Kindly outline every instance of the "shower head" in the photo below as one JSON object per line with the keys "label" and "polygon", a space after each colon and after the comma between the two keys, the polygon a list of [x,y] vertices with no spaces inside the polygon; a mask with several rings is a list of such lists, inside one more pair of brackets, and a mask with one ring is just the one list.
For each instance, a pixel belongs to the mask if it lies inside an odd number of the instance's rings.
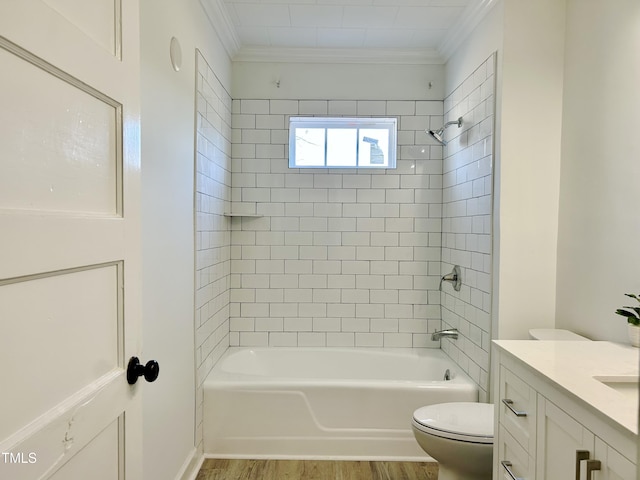
{"label": "shower head", "polygon": [[442,145],[446,147],[447,143],[444,139],[443,135],[445,130],[448,126],[456,124],[459,129],[462,125],[462,117],[459,117],[457,120],[448,122],[441,128],[435,131],[433,130],[429,130],[428,133],[437,141]]}
{"label": "shower head", "polygon": [[443,139],[444,127],[436,131],[430,130],[428,132],[433,138],[444,146],[445,144],[446,146],[446,141]]}

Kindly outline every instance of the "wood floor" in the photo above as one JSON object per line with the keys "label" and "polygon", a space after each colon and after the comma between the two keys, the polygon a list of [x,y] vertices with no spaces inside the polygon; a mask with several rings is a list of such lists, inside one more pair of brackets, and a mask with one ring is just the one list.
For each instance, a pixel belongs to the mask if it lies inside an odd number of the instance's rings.
{"label": "wood floor", "polygon": [[206,459],[203,464],[196,480],[433,480],[437,479],[438,468],[436,463],[426,462],[339,461],[321,460],[259,460],[237,459]]}

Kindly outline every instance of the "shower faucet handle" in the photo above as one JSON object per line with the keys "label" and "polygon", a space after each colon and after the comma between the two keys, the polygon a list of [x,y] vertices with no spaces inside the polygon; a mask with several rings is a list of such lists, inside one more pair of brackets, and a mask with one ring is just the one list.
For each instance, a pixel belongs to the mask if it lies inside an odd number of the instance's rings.
{"label": "shower faucet handle", "polygon": [[442,291],[442,285],[443,281],[451,282],[455,291],[460,291],[462,282],[461,273],[461,269],[459,265],[455,265],[452,272],[441,277],[439,286],[439,290]]}

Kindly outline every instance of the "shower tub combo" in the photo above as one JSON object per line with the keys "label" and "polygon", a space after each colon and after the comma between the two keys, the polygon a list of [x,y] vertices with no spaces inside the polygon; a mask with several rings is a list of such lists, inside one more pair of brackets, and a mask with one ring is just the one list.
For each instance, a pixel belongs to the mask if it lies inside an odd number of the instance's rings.
{"label": "shower tub combo", "polygon": [[295,348],[230,348],[218,362],[204,383],[204,409],[203,414],[204,454],[213,457],[383,459],[392,460],[424,460],[429,459],[415,441],[411,428],[412,412],[420,407],[437,403],[478,400],[478,387],[439,349],[379,349]]}

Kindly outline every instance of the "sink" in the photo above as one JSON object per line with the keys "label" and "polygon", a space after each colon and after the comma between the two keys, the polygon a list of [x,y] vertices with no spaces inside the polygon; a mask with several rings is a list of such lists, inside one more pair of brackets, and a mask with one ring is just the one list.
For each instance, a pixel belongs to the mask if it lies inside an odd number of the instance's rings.
{"label": "sink", "polygon": [[603,375],[601,376],[594,376],[593,378],[610,388],[615,390],[627,398],[637,401],[639,396],[639,385],[640,377],[633,375]]}

